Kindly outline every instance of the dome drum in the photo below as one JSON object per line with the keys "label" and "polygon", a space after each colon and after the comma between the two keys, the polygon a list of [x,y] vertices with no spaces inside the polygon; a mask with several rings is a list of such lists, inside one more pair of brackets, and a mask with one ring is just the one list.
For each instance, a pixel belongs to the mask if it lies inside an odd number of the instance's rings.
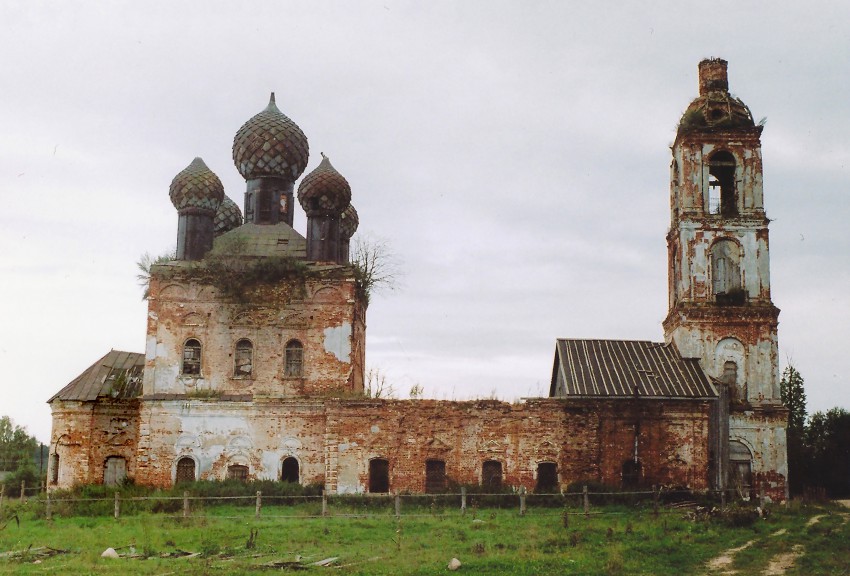
{"label": "dome drum", "polygon": [[294,215],[293,205],[294,199],[294,184],[282,178],[265,177],[248,180],[245,196],[245,221],[257,224],[275,224],[282,222],[292,226]]}

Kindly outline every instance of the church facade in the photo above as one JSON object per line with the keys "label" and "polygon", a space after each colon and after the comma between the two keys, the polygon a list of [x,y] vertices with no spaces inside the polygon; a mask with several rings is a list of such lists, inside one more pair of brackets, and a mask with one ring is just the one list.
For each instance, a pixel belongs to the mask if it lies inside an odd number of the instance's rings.
{"label": "church facade", "polygon": [[[777,310],[770,301],[767,232],[761,183],[760,133],[745,105],[727,93],[725,60],[708,60],[700,63],[700,95],[684,114],[675,143],[671,181],[670,299],[664,342],[558,339],[549,397],[517,402],[372,399],[363,394],[368,280],[350,259],[348,244],[358,225],[349,184],[326,157],[294,187],[309,163],[309,145],[303,132],[273,102],[243,125],[233,139],[234,164],[247,183],[242,210],[225,195],[219,178],[198,158],[174,178],[168,193],[178,213],[177,258],[151,267],[145,353],[111,351],[49,400],[53,416],[48,485],[52,490],[87,483],[117,483],[126,479],[160,487],[191,480],[266,479],[322,485],[328,493],[440,492],[457,483],[553,492],[582,481],[625,487],[661,485],[699,490],[734,487],[744,492],[763,492],[776,500],[786,498],[785,413],[778,396]],[[296,197],[308,219],[305,237],[292,228]]]}

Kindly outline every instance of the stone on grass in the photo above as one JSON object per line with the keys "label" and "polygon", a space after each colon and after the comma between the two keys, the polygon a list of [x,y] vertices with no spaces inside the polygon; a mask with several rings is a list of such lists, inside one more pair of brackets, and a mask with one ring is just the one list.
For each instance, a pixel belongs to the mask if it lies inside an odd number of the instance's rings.
{"label": "stone on grass", "polygon": [[454,571],[454,570],[458,570],[461,566],[461,562],[456,558],[452,558],[450,562],[448,564],[448,569]]}
{"label": "stone on grass", "polygon": [[105,550],[101,555],[101,557],[106,558],[119,558],[119,556],[115,549],[110,547]]}

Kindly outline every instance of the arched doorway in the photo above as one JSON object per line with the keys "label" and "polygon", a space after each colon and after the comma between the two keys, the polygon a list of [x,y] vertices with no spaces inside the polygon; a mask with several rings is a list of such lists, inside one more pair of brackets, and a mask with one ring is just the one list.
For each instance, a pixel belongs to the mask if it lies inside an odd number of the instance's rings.
{"label": "arched doorway", "polygon": [[283,482],[299,483],[299,464],[296,458],[292,457],[287,457],[282,461],[281,472],[281,476],[280,480]]}

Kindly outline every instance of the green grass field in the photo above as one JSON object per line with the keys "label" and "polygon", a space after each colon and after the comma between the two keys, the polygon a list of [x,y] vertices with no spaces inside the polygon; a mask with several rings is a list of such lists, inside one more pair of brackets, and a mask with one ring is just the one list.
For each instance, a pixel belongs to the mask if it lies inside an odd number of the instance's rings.
{"label": "green grass field", "polygon": [[[662,507],[656,517],[650,505],[595,507],[588,517],[579,509],[562,509],[531,506],[523,517],[514,509],[471,508],[462,516],[457,508],[405,505],[399,522],[394,516],[392,505],[371,508],[334,506],[329,517],[317,516],[317,504],[264,505],[262,518],[255,520],[253,506],[197,506],[191,518],[145,512],[120,517],[55,517],[48,521],[35,505],[7,505],[0,514],[0,572],[12,574],[259,574],[284,571],[310,571],[316,573],[379,575],[448,573],[447,564],[454,556],[463,563],[458,573],[529,575],[561,574],[654,575],[720,574],[733,569],[739,574],[760,574],[784,556],[793,558],[785,574],[850,574],[850,511],[839,507],[773,506],[768,517],[742,527],[731,527],[729,518],[691,518],[687,509]],[[713,568],[708,564],[728,549],[747,546]],[[109,560],[99,555],[110,546],[124,557]],[[310,563],[336,557],[331,567],[314,566]],[[823,516],[810,525],[811,517]]]}

